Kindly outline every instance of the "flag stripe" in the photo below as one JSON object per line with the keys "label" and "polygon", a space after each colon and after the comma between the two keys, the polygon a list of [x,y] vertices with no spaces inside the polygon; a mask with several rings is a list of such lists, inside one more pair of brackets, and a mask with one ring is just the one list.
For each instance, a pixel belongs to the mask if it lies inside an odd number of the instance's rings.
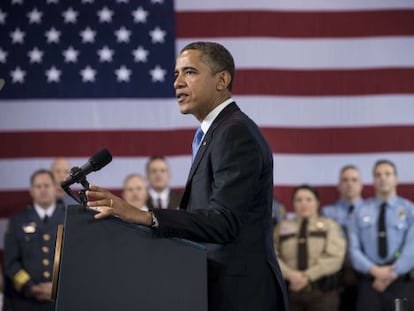
{"label": "flag stripe", "polygon": [[[196,119],[179,113],[176,99],[165,100],[155,99],[71,100],[45,100],[25,100],[1,101],[0,130],[5,132],[46,131],[73,131],[75,135],[78,131],[105,130],[156,130],[195,129],[198,125]],[[414,126],[413,109],[414,95],[406,95],[392,94],[390,95],[346,96],[303,97],[291,96],[234,96],[234,99],[244,112],[262,127],[316,128],[390,126]],[[38,118],[32,117],[39,113],[43,116]],[[100,111],[99,116],[95,116],[96,111]]]}
{"label": "flag stripe", "polygon": [[234,88],[234,93],[240,95],[250,95],[254,94],[271,95],[314,96],[319,95],[359,95],[382,94],[414,94],[414,68],[402,69],[383,69],[361,70],[315,70],[311,71],[289,70],[249,70],[245,69],[237,72]]}
{"label": "flag stripe", "polygon": [[231,1],[213,0],[205,1],[183,0],[175,1],[175,10],[179,12],[192,11],[199,11],[203,12],[208,11],[213,11],[256,10],[276,10],[299,11],[333,11],[338,10],[342,11],[365,10],[392,9],[407,9],[414,8],[414,2],[411,0],[396,0],[392,1],[386,0],[372,0],[368,1],[352,0],[341,1],[323,0],[285,0],[271,1],[267,0],[241,1]]}
{"label": "flag stripe", "polygon": [[[195,130],[190,130],[124,131],[78,131],[75,136],[72,132],[0,132],[0,139],[7,148],[0,149],[0,158],[14,158],[60,156],[76,157],[86,156],[103,147],[107,147],[116,156],[150,156],[155,154],[172,156],[189,154],[191,141]],[[331,128],[327,129],[309,128],[280,128],[276,127],[262,128],[264,134],[274,152],[283,154],[290,153],[309,154],[320,153],[363,153],[397,151],[401,152],[413,150],[414,126],[394,127],[347,128]],[[50,145],[54,146],[52,150],[48,149]]]}
{"label": "flag stripe", "polygon": [[[343,39],[339,38],[320,39],[268,38],[230,38],[212,37],[207,40],[218,41],[230,50],[235,60],[238,69],[294,69],[298,70],[309,69],[360,69],[414,67],[414,38],[407,36],[392,37],[352,38]],[[186,45],[200,38],[192,38],[188,39],[181,39],[177,41],[177,53]]]}
{"label": "flag stripe", "polygon": [[[183,38],[236,37],[266,37],[303,38],[356,37],[402,35],[414,35],[413,23],[414,17],[414,10],[392,10],[345,12],[314,12],[258,11],[237,11],[200,12],[192,11],[181,12],[176,15],[176,31],[178,37]],[[199,23],[204,20],[220,20],[220,23]]]}
{"label": "flag stripe", "polygon": [[[359,166],[364,182],[371,181],[373,164],[380,158],[388,158],[397,164],[399,181],[403,183],[414,183],[414,175],[412,171],[412,160],[414,156],[414,151],[410,152],[393,152],[358,154],[281,154],[277,153],[273,154],[274,162],[274,179],[275,185],[295,185],[305,182],[318,185],[336,185],[338,178],[338,172],[341,165],[352,164]],[[8,176],[0,180],[0,190],[16,190],[27,189],[29,185],[29,177],[35,169],[50,167],[54,157],[48,158],[4,159],[0,159],[0,168],[1,176]],[[145,175],[145,164],[149,157],[125,157],[114,155],[113,161],[100,171],[92,173],[87,178],[92,183],[96,183],[107,188],[117,188],[121,187],[123,180],[129,173],[136,172]],[[171,185],[176,188],[183,187],[191,164],[191,155],[167,157],[171,171]],[[71,157],[72,166],[80,166],[87,162],[88,157]]]}

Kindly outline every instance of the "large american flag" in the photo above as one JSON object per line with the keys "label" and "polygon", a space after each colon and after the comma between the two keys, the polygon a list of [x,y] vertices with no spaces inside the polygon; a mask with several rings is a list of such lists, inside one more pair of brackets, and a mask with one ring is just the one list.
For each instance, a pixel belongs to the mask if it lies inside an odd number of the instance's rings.
{"label": "large american flag", "polygon": [[394,160],[399,169],[400,193],[406,197],[414,199],[414,0],[278,0],[210,0],[206,1],[184,0],[171,1],[165,0],[1,0],[0,5],[0,77],[7,81],[0,95],[0,216],[4,217],[24,207],[30,200],[28,195],[29,177],[34,170],[43,167],[48,168],[55,157],[69,157],[74,165],[81,165],[97,150],[107,147],[114,156],[113,162],[101,171],[90,175],[89,181],[114,190],[119,190],[126,175],[133,172],[144,173],[144,164],[150,155],[167,155],[172,171],[172,186],[179,189],[184,186],[191,160],[191,141],[197,122],[193,117],[180,115],[172,87],[174,62],[177,52],[188,42],[199,40],[219,41],[234,54],[237,69],[234,98],[244,111],[260,125],[274,152],[275,195],[289,207],[292,186],[307,182],[319,187],[323,202],[335,200],[339,168],[343,165],[352,163],[360,167],[366,187],[366,195],[372,194],[372,165],[379,157]]}

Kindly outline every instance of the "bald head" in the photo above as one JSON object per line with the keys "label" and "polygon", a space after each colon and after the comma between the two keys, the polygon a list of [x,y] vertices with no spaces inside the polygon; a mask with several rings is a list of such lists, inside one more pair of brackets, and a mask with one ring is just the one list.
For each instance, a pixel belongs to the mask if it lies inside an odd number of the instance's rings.
{"label": "bald head", "polygon": [[60,184],[62,182],[68,177],[70,172],[71,166],[70,162],[65,158],[58,158],[53,161],[51,165],[51,169],[50,169],[54,177],[56,182],[56,186],[58,193],[59,196],[62,196],[65,192],[61,189]]}
{"label": "bald head", "polygon": [[125,178],[123,186],[123,197],[126,202],[138,208],[142,209],[145,205],[148,197],[147,188],[147,183],[145,178],[138,174],[131,174]]}

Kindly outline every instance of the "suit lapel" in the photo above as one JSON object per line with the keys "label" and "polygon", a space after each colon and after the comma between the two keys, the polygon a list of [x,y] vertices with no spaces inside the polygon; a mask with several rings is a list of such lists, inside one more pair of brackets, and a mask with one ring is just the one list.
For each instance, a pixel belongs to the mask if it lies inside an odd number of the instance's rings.
{"label": "suit lapel", "polygon": [[201,143],[198,151],[190,169],[185,188],[181,201],[180,205],[180,209],[187,209],[188,202],[191,188],[191,182],[194,175],[208,147],[212,142],[215,129],[230,116],[236,111],[240,110],[238,106],[233,102],[224,109],[220,113],[217,117],[213,122],[206,134]]}
{"label": "suit lapel", "polygon": [[206,151],[208,146],[212,141],[215,129],[225,120],[236,111],[240,110],[237,105],[233,102],[223,109],[213,122],[203,139],[201,143],[195,158],[190,169],[186,185],[186,188],[190,184],[191,180],[199,165]]}

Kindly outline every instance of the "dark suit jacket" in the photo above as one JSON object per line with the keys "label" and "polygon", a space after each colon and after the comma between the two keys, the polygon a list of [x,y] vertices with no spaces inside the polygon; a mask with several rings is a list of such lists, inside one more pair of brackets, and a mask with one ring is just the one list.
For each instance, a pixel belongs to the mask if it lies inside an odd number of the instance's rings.
{"label": "dark suit jacket", "polygon": [[[59,200],[57,203],[56,208],[49,221],[45,224],[39,217],[32,204],[20,213],[10,217],[9,226],[5,236],[5,243],[4,256],[6,287],[5,292],[6,300],[13,306],[12,310],[54,310],[54,303],[50,302],[39,302],[34,299],[27,296],[27,291],[30,286],[43,282],[51,282],[52,278],[55,246],[58,225],[63,224],[65,217],[65,205]],[[19,280],[21,278],[21,288],[15,288],[12,284]],[[22,278],[22,273],[30,278]]]}
{"label": "dark suit jacket", "polygon": [[[168,203],[168,209],[178,209],[182,198],[182,192],[180,191],[171,189],[169,194]],[[151,210],[158,207],[154,207],[152,200],[152,199],[149,195],[148,201],[147,199],[146,205],[150,211]]]}
{"label": "dark suit jacket", "polygon": [[255,123],[239,110],[236,104],[232,103],[219,114],[204,137],[190,171],[181,205],[181,210],[155,210],[154,213],[159,222],[159,228],[154,231],[156,235],[162,237],[181,237],[204,243],[208,250],[208,288],[209,310],[237,311],[250,310],[259,311],[276,310],[288,310],[288,305],[284,281],[274,254],[272,239],[273,159],[271,150]]}

